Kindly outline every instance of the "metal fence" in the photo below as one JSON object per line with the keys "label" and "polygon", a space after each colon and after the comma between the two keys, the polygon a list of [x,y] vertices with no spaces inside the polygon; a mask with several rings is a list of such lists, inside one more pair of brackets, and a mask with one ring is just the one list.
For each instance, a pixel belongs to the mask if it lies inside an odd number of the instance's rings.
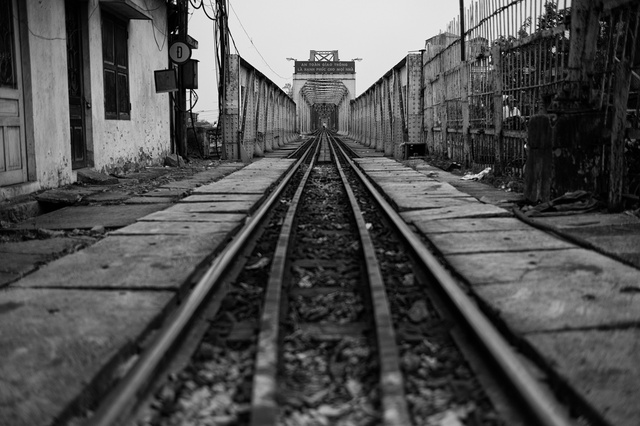
{"label": "metal fence", "polygon": [[[526,128],[528,119],[542,108],[544,100],[556,92],[563,79],[563,72],[567,65],[568,49],[570,5],[568,0],[559,2],[538,0],[478,0],[467,6],[462,20],[458,17],[449,24],[444,32],[426,41],[423,69],[425,93],[425,111],[426,137],[429,154],[442,156],[477,167],[493,166],[503,173],[523,176],[526,153]],[[462,26],[464,37],[460,38]]]}
{"label": "metal fence", "polygon": [[[639,50],[640,2],[628,0],[602,0],[603,10],[595,12],[576,0],[574,6],[585,8],[580,16],[598,20],[599,29],[577,54],[585,57],[576,59],[577,40],[571,40],[572,0],[473,0],[464,10],[463,17],[452,20],[440,34],[427,40],[423,57],[424,125],[428,154],[437,157],[445,157],[479,169],[490,166],[500,173],[523,177],[527,153],[527,126],[531,117],[550,108],[566,108],[578,92],[591,110],[599,111],[605,118],[605,139],[612,144],[603,143],[598,175],[608,175],[608,184],[625,197],[638,201],[640,193],[640,54]],[[572,48],[575,62],[568,66]],[[565,103],[558,106],[558,99],[565,97]],[[581,86],[575,90],[570,84]]]}
{"label": "metal fence", "polygon": [[610,168],[610,204],[619,202],[615,192],[619,192],[622,198],[626,198],[636,202],[640,201],[640,41],[640,2],[634,1],[619,7],[618,2],[607,1],[600,22],[600,33],[597,40],[597,49],[595,54],[591,84],[592,102],[598,105],[605,115],[606,128],[611,130],[611,147],[606,152],[604,165]]}

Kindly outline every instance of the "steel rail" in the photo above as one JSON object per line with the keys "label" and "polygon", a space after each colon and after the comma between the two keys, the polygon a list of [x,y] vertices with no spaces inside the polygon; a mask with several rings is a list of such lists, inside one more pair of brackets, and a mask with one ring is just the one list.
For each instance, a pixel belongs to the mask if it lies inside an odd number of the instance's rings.
{"label": "steel rail", "polygon": [[285,188],[305,159],[307,152],[291,167],[289,171],[265,201],[256,211],[254,215],[247,218],[245,224],[234,238],[214,260],[179,307],[174,312],[170,321],[163,327],[149,347],[143,352],[138,360],[109,393],[102,404],[98,408],[93,416],[88,420],[87,424],[97,426],[111,426],[119,424],[129,415],[136,403],[140,400],[147,389],[154,376],[161,368],[168,352],[172,350],[201,306],[203,302],[216,287],[228,269],[235,261],[249,239],[264,219]]}
{"label": "steel rail", "polygon": [[290,154],[285,158],[294,158],[298,156],[299,152],[302,152],[307,146],[308,145],[312,143],[317,137],[315,134],[313,137],[306,141],[302,142],[300,146],[294,150],[291,154]]}
{"label": "steel rail", "polygon": [[258,339],[252,394],[252,404],[251,426],[268,426],[276,424],[278,413],[277,394],[278,346],[280,339],[280,322],[282,314],[281,306],[282,302],[282,293],[291,239],[295,218],[305,186],[312,171],[322,141],[318,141],[310,164],[301,180],[291,201],[281,228],[271,266],[265,296]]}
{"label": "steel rail", "polygon": [[[357,226],[365,261],[375,325],[375,332],[380,362],[380,383],[383,414],[383,424],[389,426],[405,426],[411,424],[410,417],[405,396],[403,375],[400,366],[400,360],[391,313],[382,275],[372,239],[367,229],[365,220],[353,190],[349,184],[344,171],[336,154],[335,141],[329,144],[333,157],[347,194],[354,218]],[[341,150],[342,155],[347,158],[345,152]]]}
{"label": "steel rail", "polygon": [[478,338],[532,413],[541,424],[551,426],[569,426],[574,424],[562,410],[557,401],[550,397],[522,362],[504,337],[458,284],[455,279],[426,247],[419,238],[379,192],[350,158],[345,157],[382,210],[397,229],[419,259],[428,269],[449,299],[464,319],[466,323]]}

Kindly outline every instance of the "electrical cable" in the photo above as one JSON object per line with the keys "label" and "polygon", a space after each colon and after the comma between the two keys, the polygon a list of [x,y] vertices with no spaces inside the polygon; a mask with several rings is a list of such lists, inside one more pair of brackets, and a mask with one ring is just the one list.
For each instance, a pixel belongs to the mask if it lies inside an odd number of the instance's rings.
{"label": "electrical cable", "polygon": [[[37,38],[44,40],[51,41],[65,41],[67,40],[67,36],[61,37],[48,37],[40,35],[34,32],[31,28],[26,20],[27,19],[22,19],[18,16],[16,10],[11,11],[13,19],[17,20],[21,23],[26,27],[30,34]],[[95,7],[94,10],[95,12]]]}
{"label": "electrical cable", "polygon": [[235,50],[238,55],[240,55],[240,53],[238,49],[234,38],[233,35],[229,29],[228,31],[227,31],[231,39],[234,46]]}
{"label": "electrical cable", "polygon": [[[193,109],[197,103],[199,98],[198,97],[197,93],[192,89],[190,91],[190,102],[189,113],[191,124],[191,128],[193,132],[194,136],[194,140],[196,141],[196,146],[198,141],[198,137],[195,125]],[[202,152],[203,157],[205,156],[205,152]],[[193,102],[193,98],[195,95],[195,102]]]}
{"label": "electrical cable", "polygon": [[[229,3],[229,5],[237,20],[246,35],[254,48],[268,68],[279,78],[284,80],[288,80],[288,78],[283,77],[278,74],[269,64],[255,45],[252,39],[247,32],[231,3]],[[235,41],[234,44],[235,46]]]}
{"label": "electrical cable", "polygon": [[[193,8],[197,10],[197,9],[202,9],[204,13],[207,17],[210,20],[215,22],[217,19],[217,12],[215,17],[211,17],[209,14],[206,9],[206,7],[203,0],[201,0],[199,5],[195,4],[194,0],[189,0],[190,3]],[[213,7],[210,3],[211,9],[215,11],[215,7]]]}
{"label": "electrical cable", "polygon": [[159,6],[155,8],[151,9],[149,9],[147,4],[146,0],[144,0],[145,6],[145,11],[150,12],[152,12],[160,9],[164,5],[163,3]]}
{"label": "electrical cable", "polygon": [[[152,29],[152,31],[155,43],[158,49],[158,51],[162,51],[165,45],[168,38],[166,32],[165,32],[158,27],[155,22],[155,19],[151,19]],[[155,29],[157,29],[163,36],[163,40],[162,45],[161,47],[159,43],[155,33]],[[147,12],[158,10],[160,6],[154,9],[149,9],[147,2],[147,0],[143,0]]]}

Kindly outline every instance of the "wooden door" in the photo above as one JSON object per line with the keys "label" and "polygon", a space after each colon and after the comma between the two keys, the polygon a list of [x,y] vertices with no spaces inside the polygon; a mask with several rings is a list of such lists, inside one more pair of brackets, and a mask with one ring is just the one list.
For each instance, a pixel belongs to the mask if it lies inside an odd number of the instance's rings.
{"label": "wooden door", "polygon": [[0,0],[0,186],[6,186],[21,183],[27,181],[26,155],[23,92],[21,74],[19,30],[17,11],[17,0]]}
{"label": "wooden door", "polygon": [[82,40],[80,14],[81,9],[77,3],[67,0],[66,3],[66,19],[67,49],[69,100],[71,145],[72,169],[85,168],[87,164],[85,130],[85,100],[83,82],[83,73]]}

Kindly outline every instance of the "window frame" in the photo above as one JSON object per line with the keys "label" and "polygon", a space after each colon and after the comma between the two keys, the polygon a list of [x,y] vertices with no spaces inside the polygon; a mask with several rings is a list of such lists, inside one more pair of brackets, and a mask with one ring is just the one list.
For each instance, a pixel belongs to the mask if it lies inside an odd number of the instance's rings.
{"label": "window frame", "polygon": [[110,14],[102,11],[102,43],[103,77],[105,120],[131,120],[130,90],[128,39],[128,21],[121,20]]}

